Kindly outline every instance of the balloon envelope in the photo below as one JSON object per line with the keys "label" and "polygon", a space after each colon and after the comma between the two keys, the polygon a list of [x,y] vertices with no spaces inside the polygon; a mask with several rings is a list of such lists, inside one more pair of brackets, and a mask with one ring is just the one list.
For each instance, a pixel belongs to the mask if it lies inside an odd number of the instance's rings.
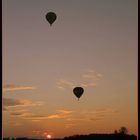
{"label": "balloon envelope", "polygon": [[55,21],[57,17],[55,13],[53,12],[48,12],[46,15],[46,19],[50,24],[51,25],[52,25],[54,21]]}
{"label": "balloon envelope", "polygon": [[73,92],[78,99],[81,97],[84,91],[85,90],[81,87],[75,87],[73,90]]}

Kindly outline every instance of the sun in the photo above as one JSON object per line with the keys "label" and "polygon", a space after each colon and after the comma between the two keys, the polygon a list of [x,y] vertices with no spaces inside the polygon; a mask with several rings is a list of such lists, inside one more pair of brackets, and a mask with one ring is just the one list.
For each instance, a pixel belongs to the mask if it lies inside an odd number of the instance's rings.
{"label": "sun", "polygon": [[47,139],[51,139],[52,137],[49,133],[47,136]]}

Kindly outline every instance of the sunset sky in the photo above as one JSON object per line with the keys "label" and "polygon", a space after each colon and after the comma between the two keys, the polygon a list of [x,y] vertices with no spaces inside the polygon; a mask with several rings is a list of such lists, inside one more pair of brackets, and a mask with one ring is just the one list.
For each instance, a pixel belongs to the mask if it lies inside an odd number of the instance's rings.
{"label": "sunset sky", "polygon": [[[137,86],[138,80],[137,75],[138,40],[137,33],[138,13],[137,0],[2,0],[2,25],[3,77],[3,137],[25,137],[44,138],[48,133],[54,137],[62,137],[77,134],[102,133],[111,133],[123,126],[127,128],[129,133],[137,135],[138,131],[137,126],[138,121],[137,108]],[[46,13],[52,11],[57,14],[57,18],[51,28],[45,17]],[[79,101],[73,93],[74,86],[83,86],[84,92]]]}

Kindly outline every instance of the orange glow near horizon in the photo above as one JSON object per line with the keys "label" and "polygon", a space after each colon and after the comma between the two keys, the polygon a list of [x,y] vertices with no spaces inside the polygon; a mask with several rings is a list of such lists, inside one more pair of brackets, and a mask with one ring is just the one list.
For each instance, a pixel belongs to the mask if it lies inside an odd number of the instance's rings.
{"label": "orange glow near horizon", "polygon": [[52,137],[49,133],[47,136],[47,139],[51,139]]}

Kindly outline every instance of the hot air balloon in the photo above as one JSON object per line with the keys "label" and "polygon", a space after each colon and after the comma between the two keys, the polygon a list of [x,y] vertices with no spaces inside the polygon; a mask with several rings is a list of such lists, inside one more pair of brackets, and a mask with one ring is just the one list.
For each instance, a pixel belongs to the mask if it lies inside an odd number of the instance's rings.
{"label": "hot air balloon", "polygon": [[73,92],[78,99],[79,101],[79,99],[82,95],[84,91],[85,90],[81,87],[75,87],[73,90]]}
{"label": "hot air balloon", "polygon": [[50,24],[50,26],[53,24],[57,17],[55,13],[53,12],[48,12],[46,15],[46,19]]}

